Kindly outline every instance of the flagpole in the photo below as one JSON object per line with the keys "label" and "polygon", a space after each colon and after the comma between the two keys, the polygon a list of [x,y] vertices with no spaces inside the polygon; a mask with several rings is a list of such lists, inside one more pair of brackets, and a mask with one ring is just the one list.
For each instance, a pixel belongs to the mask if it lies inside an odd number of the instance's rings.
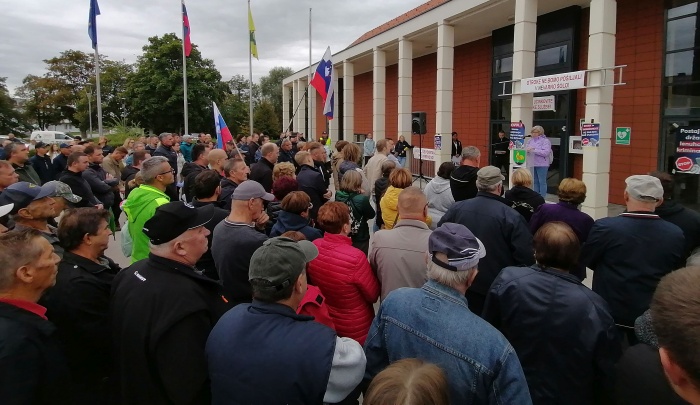
{"label": "flagpole", "polygon": [[[312,78],[312,7],[309,10],[309,65],[308,84],[310,85]],[[313,111],[313,107],[312,98],[309,94],[308,101],[308,118],[309,136],[312,141],[315,141],[315,135],[313,131],[313,120],[315,117],[315,111]],[[308,85],[307,90],[308,92]]]}
{"label": "flagpole", "polygon": [[[189,135],[188,118],[188,85],[187,78],[186,55],[185,43],[186,39],[186,28],[184,22],[185,21],[181,21],[182,29],[182,54],[183,78],[184,100],[184,135]],[[181,19],[184,19],[183,12],[183,7],[181,4]]]}
{"label": "flagpole", "polygon": [[[252,67],[252,42],[250,38],[251,35],[250,30],[250,24],[249,27],[249,35],[248,33],[249,41],[248,39],[249,45],[249,135],[253,135],[253,90]],[[248,13],[249,17],[251,12],[250,9],[250,0],[248,0]]]}
{"label": "flagpole", "polygon": [[98,131],[99,137],[103,137],[103,131],[102,108],[101,92],[100,73],[100,66],[98,46],[95,42],[94,52],[95,64],[96,95],[97,118],[98,122]]}

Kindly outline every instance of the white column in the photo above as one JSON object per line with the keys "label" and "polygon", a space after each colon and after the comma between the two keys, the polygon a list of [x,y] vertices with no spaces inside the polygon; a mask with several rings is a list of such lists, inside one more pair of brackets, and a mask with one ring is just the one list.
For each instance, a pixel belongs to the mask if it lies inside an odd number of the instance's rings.
{"label": "white column", "polygon": [[339,119],[342,113],[339,109],[339,100],[338,77],[338,70],[334,64],[333,71],[333,83],[334,93],[333,108],[334,118],[331,120],[329,120],[329,134],[331,138],[331,146],[332,148],[339,139]]}
{"label": "white column", "polygon": [[283,131],[287,129],[289,122],[289,114],[290,88],[286,85],[282,85],[282,103],[283,111],[281,119],[282,125],[282,129]]}
{"label": "white column", "polygon": [[[583,147],[583,180],[587,187],[587,197],[582,206],[582,211],[596,219],[608,216],[608,200],[610,184],[610,167],[613,103],[613,86],[614,74],[609,70],[606,76],[603,71],[589,72],[588,86],[595,86],[608,85],[607,87],[591,88],[586,90],[586,100],[585,117],[587,122],[593,121],[600,124],[600,142],[598,147]],[[616,0],[592,0],[590,6],[588,69],[597,69],[615,66],[616,23],[617,5]],[[614,187],[624,187],[621,183]]]}
{"label": "white column", "polygon": [[308,100],[308,96],[312,93],[309,90],[305,99],[304,96],[305,92],[307,89],[307,85],[306,78],[302,79],[298,79],[299,87],[299,94],[300,100],[304,97],[303,102],[300,103],[298,110],[297,116],[298,132],[303,132],[306,139],[309,140],[314,140],[307,132],[306,125],[306,119]]}
{"label": "white column", "polygon": [[412,125],[412,73],[413,45],[411,41],[401,38],[399,41],[398,78],[398,134],[404,136],[411,143]]}
{"label": "white column", "polygon": [[292,116],[296,111],[297,115],[294,115],[292,126],[295,132],[299,132],[299,124],[297,107],[299,103],[300,99],[299,82],[298,80],[294,80],[292,84],[293,88],[293,96],[292,109],[290,112],[290,120],[292,120]]}
{"label": "white column", "polygon": [[[436,131],[435,136],[441,137],[441,149],[435,151],[435,173],[443,162],[451,161],[451,139],[453,112],[453,87],[454,65],[454,27],[441,22],[438,26],[437,65],[436,108]],[[423,141],[424,148],[430,148],[434,146],[434,140],[427,139]]]}
{"label": "white column", "polygon": [[[513,69],[512,80],[534,77],[535,67],[536,34],[537,28],[537,16],[538,0],[516,0],[515,11],[514,42]],[[533,123],[533,94],[520,94],[520,83],[514,81],[512,91],[511,118],[512,122],[522,121],[527,135],[532,127]],[[511,151],[509,162],[509,168],[510,174],[520,166],[514,164]],[[486,156],[489,151],[482,151],[482,156]]]}
{"label": "white column", "polygon": [[376,142],[386,137],[385,119],[386,95],[386,53],[378,48],[374,48],[373,55],[373,122],[372,131]]}
{"label": "white column", "polygon": [[353,141],[354,127],[354,66],[352,62],[344,61],[343,66],[343,117],[344,121],[343,129],[344,133],[343,139],[347,141]]}

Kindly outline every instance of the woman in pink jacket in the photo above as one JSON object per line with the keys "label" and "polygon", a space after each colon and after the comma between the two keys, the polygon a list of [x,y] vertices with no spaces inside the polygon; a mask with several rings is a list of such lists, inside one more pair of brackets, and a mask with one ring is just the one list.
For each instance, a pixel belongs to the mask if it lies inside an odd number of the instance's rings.
{"label": "woman in pink jacket", "polygon": [[330,314],[334,321],[338,336],[351,338],[364,345],[374,314],[373,304],[377,301],[380,291],[378,280],[372,271],[366,257],[362,251],[353,247],[351,239],[348,235],[350,231],[350,213],[347,205],[339,202],[330,202],[323,205],[318,212],[317,223],[325,233],[324,237],[313,241],[319,251],[318,257],[309,263],[307,271],[309,283],[318,286],[326,299]]}

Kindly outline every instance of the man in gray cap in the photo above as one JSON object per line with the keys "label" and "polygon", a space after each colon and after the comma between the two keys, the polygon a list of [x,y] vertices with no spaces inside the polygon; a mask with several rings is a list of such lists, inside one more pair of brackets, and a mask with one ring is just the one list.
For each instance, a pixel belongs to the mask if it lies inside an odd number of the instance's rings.
{"label": "man in gray cap", "polygon": [[296,314],[296,310],[307,291],[306,264],[318,256],[317,246],[305,240],[296,242],[288,238],[279,237],[268,240],[253,254],[250,265],[249,278],[253,294],[253,303],[239,305],[225,314],[216,325],[209,337],[206,348],[209,371],[212,382],[212,403],[309,404],[338,403],[347,397],[362,380],[366,362],[361,345],[350,338],[339,338],[331,328],[313,321],[314,317]]}
{"label": "man in gray cap", "polygon": [[594,291],[603,297],[609,303],[614,321],[627,336],[631,345],[637,342],[633,329],[635,320],[648,309],[654,292],[658,283],[663,276],[681,267],[684,259],[685,241],[682,230],[675,225],[661,219],[654,211],[663,201],[663,188],[659,179],[648,175],[632,175],[625,180],[627,186],[624,192],[626,211],[616,217],[598,219],[594,224],[582,249],[581,256],[582,263],[594,271],[592,286]]}
{"label": "man in gray cap", "polygon": [[445,372],[449,383],[451,403],[502,404],[532,404],[528,388],[519,360],[513,348],[501,333],[468,308],[465,293],[472,287],[480,268],[480,260],[491,255],[478,238],[461,224],[446,223],[434,230],[429,239],[428,280],[421,288],[401,288],[390,293],[382,303],[372,324],[365,346],[367,361],[365,377],[367,383],[392,362],[407,358],[419,358],[440,366]]}
{"label": "man in gray cap", "polygon": [[477,193],[476,197],[455,203],[442,218],[438,225],[449,222],[463,224],[482,241],[491,254],[482,261],[479,274],[467,294],[469,306],[473,313],[481,315],[486,297],[493,281],[503,268],[513,266],[528,266],[535,263],[532,247],[532,236],[524,219],[518,212],[511,208],[510,202],[501,197],[504,177],[496,166],[487,166],[478,170],[476,181]]}
{"label": "man in gray cap", "polygon": [[264,232],[266,223],[269,218],[264,209],[264,201],[273,201],[275,196],[266,192],[261,184],[252,180],[248,180],[241,183],[235,190],[232,196],[232,203],[230,215],[215,227],[212,240],[211,251],[221,281],[227,294],[235,305],[252,301],[252,290],[248,278],[249,265],[253,254],[268,238]]}

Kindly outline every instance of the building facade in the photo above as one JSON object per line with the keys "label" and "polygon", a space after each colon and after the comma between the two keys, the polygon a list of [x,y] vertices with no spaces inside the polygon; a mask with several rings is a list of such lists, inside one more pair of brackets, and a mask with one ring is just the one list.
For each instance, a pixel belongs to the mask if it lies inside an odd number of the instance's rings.
{"label": "building facade", "polygon": [[[483,165],[493,160],[493,147],[499,130],[510,132],[511,123],[523,122],[528,134],[532,125],[541,125],[554,146],[554,159],[547,179],[551,193],[562,178],[572,176],[584,180],[589,192],[582,209],[596,218],[606,216],[608,203],[623,204],[624,178],[660,169],[673,174],[676,184],[674,199],[697,209],[699,195],[700,136],[679,149],[680,130],[700,129],[700,37],[697,0],[433,0],[365,34],[347,48],[333,55],[335,84],[335,119],[327,122],[322,113],[323,105],[313,89],[311,107],[300,108],[292,123],[295,130],[306,133],[310,121],[316,137],[327,129],[332,138],[359,141],[371,131],[376,139],[404,135],[411,144],[434,150],[434,162],[423,162],[422,171],[431,176],[441,162],[450,161],[451,132],[456,131],[463,144],[480,147]],[[307,68],[283,80],[284,121],[289,121],[308,84]],[[532,92],[522,79],[550,76],[560,79],[573,71],[584,74],[579,88]],[[580,147],[581,125],[592,122],[598,125],[600,137],[595,146]],[[414,112],[426,112],[426,135],[411,134]],[[680,171],[676,162],[682,150],[694,161]],[[413,158],[411,168],[418,174],[419,161]]]}

